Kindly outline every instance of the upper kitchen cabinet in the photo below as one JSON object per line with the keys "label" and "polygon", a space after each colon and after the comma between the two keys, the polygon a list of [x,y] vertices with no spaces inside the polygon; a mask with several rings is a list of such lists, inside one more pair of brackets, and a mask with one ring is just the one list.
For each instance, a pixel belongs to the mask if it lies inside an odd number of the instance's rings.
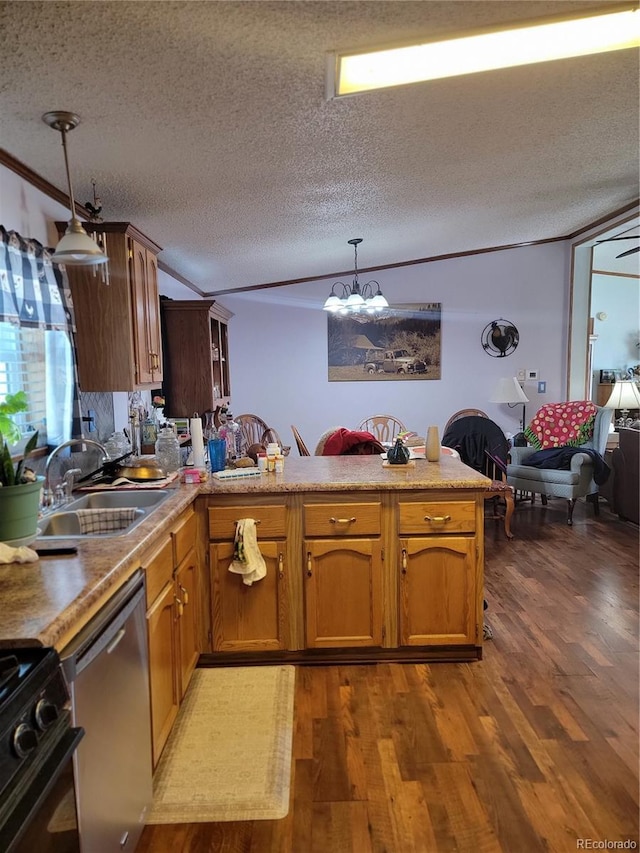
{"label": "upper kitchen cabinet", "polygon": [[175,300],[161,298],[165,374],[163,388],[166,400],[165,413],[168,417],[191,417],[194,412],[203,413],[214,410],[224,402],[228,403],[231,389],[228,353],[228,321],[234,315],[214,300]]}
{"label": "upper kitchen cabinet", "polygon": [[[87,223],[82,226],[102,244],[110,262],[104,267],[67,267],[76,317],[79,383],[82,391],[127,391],[158,387],[163,380],[161,330],[157,275],[157,256],[161,248],[129,223]],[[67,223],[56,223],[60,236],[66,231]]]}

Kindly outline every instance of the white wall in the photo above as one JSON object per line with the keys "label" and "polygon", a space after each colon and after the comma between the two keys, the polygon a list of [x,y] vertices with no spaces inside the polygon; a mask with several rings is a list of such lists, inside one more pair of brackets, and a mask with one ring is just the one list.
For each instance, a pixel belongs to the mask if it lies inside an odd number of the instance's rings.
{"label": "white wall", "polygon": [[[225,295],[221,300],[234,314],[229,327],[233,412],[255,412],[277,429],[285,443],[293,442],[290,425],[295,424],[312,451],[322,431],[335,424],[354,428],[362,418],[378,412],[392,413],[421,434],[430,423],[442,428],[450,415],[458,409],[475,406],[485,411],[508,432],[518,432],[522,409],[487,402],[499,377],[516,375],[518,369],[538,369],[540,379],[547,382],[546,395],[538,395],[536,383],[526,383],[525,392],[530,399],[526,412],[531,415],[542,403],[563,399],[567,337],[567,281],[564,243],[553,243],[381,271],[375,276],[391,303],[438,302],[442,304],[442,380],[406,381],[329,382],[327,362],[327,316],[320,308],[332,285],[326,280],[238,295]],[[520,331],[520,344],[513,354],[503,359],[489,357],[481,346],[481,334],[485,326],[498,317],[512,321]],[[365,274],[360,276],[362,284],[370,277]]]}

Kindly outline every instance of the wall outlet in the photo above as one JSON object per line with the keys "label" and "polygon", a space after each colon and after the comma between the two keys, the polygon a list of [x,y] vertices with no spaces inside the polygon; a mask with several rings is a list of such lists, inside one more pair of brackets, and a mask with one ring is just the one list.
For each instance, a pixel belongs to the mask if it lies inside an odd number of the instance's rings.
{"label": "wall outlet", "polygon": [[546,381],[538,381],[538,394],[542,394],[546,393]]}
{"label": "wall outlet", "polygon": [[518,381],[520,381],[524,382],[526,377],[526,370],[524,369],[519,369],[517,372],[517,377]]}

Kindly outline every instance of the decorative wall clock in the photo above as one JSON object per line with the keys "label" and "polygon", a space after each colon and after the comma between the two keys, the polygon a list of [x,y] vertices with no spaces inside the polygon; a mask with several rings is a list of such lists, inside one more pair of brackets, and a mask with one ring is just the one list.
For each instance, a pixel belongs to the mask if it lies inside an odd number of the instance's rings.
{"label": "decorative wall clock", "polygon": [[514,324],[507,320],[501,318],[493,321],[486,326],[483,331],[481,337],[482,347],[489,356],[498,358],[505,357],[514,352],[518,345],[519,341],[519,333]]}

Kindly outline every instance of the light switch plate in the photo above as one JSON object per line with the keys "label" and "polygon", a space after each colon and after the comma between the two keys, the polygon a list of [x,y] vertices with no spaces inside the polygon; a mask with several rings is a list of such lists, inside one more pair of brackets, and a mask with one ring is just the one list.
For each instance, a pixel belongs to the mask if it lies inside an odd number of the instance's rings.
{"label": "light switch plate", "polygon": [[542,394],[546,393],[546,381],[538,381],[538,394]]}
{"label": "light switch plate", "polygon": [[525,381],[526,375],[526,370],[524,369],[519,369],[517,372],[517,377],[518,381]]}

